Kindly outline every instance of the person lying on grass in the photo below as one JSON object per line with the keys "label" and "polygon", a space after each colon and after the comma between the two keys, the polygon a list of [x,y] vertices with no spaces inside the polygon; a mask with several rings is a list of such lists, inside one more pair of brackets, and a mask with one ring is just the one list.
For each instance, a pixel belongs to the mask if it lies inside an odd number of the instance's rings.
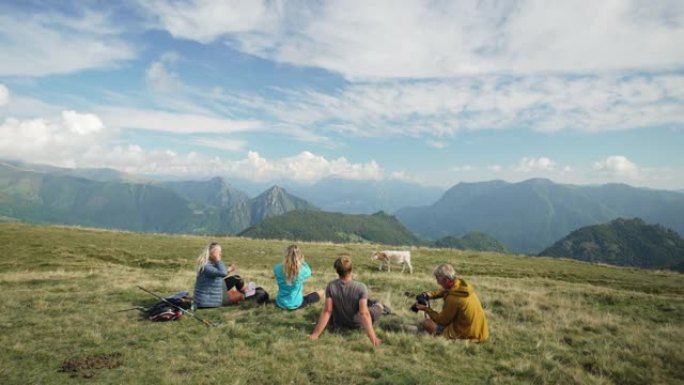
{"label": "person lying on grass", "polygon": [[244,286],[242,279],[238,276],[227,276],[237,269],[232,263],[227,269],[222,259],[222,250],[220,245],[214,241],[206,247],[198,257],[196,262],[197,276],[194,288],[194,294],[193,298],[194,306],[198,308],[209,308],[229,305],[239,303],[245,299]]}
{"label": "person lying on grass", "polygon": [[309,337],[312,341],[317,340],[326,327],[332,331],[338,331],[344,329],[356,329],[363,328],[371,342],[374,346],[378,346],[383,342],[377,336],[372,326],[384,313],[389,313],[389,308],[374,300],[369,307],[368,292],[366,285],[353,279],[352,272],[353,268],[351,256],[342,255],[334,261],[334,266],[339,278],[328,283],[325,293],[325,304],[317,324]]}
{"label": "person lying on grass", "polygon": [[303,282],[312,275],[312,271],[308,263],[304,260],[304,256],[297,245],[291,245],[287,249],[282,262],[276,265],[273,270],[278,287],[278,291],[275,303],[280,308],[291,310],[300,309],[319,301],[324,294],[323,290],[318,290],[303,296]]}
{"label": "person lying on grass", "polygon": [[425,293],[429,299],[442,298],[444,302],[441,313],[436,311],[424,304],[416,303],[416,308],[425,312],[429,317],[423,322],[422,327],[428,332],[435,335],[439,334],[450,339],[468,339],[480,342],[487,340],[489,336],[488,327],[483,308],[473,287],[461,278],[458,278],[452,265],[444,263],[437,266],[433,271],[433,275],[441,289]]}

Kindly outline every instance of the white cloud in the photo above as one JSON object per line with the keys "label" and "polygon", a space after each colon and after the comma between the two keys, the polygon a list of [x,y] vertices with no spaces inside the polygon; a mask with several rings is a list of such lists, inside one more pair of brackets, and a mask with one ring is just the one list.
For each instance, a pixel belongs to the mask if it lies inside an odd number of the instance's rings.
{"label": "white cloud", "polygon": [[170,151],[146,151],[136,146],[114,148],[98,158],[87,159],[90,165],[94,160],[102,166],[113,167],[133,173],[168,174],[194,176],[206,176],[223,175],[243,178],[254,181],[265,181],[281,179],[287,179],[305,182],[312,182],[330,176],[348,179],[368,180],[373,179],[381,179],[385,177],[384,172],[375,161],[367,163],[352,163],[343,157],[331,160],[305,151],[295,156],[270,160],[261,156],[256,152],[250,150],[245,158],[237,160],[223,160],[219,158],[206,156],[192,152],[181,154]]}
{"label": "white cloud", "polygon": [[214,148],[229,151],[237,151],[242,150],[245,146],[247,142],[240,140],[218,139],[202,138],[192,141],[196,144],[206,147]]}
{"label": "white cloud", "polygon": [[594,166],[594,170],[607,174],[612,177],[625,178],[638,178],[640,173],[638,166],[627,158],[619,155],[612,155],[601,161],[595,162]]}
{"label": "white cloud", "polygon": [[184,86],[177,73],[170,70],[168,66],[172,65],[179,60],[178,54],[171,52],[167,52],[160,57],[160,59],[150,64],[146,70],[145,74],[147,83],[155,90],[161,92],[176,92],[181,90]]}
{"label": "white cloud", "polygon": [[293,126],[304,127],[322,134],[331,133],[360,136],[390,136],[394,135],[423,136],[427,143],[439,144],[444,138],[465,130],[504,129],[528,128],[544,132],[567,131],[598,132],[680,124],[684,123],[684,74],[651,74],[653,75],[559,76],[546,75],[517,77],[507,76],[493,76],[436,81],[432,80],[418,81],[359,83],[345,86],[331,93],[312,91],[283,91],[279,100],[268,100],[252,96],[222,95],[221,102],[238,112],[248,111]]}
{"label": "white cloud", "polygon": [[6,105],[9,101],[10,96],[8,88],[3,84],[0,84],[0,107]]}
{"label": "white cloud", "polygon": [[456,166],[452,167],[452,171],[459,172],[470,172],[474,170],[474,167],[466,164],[467,165]]}
{"label": "white cloud", "polygon": [[111,133],[104,126],[97,116],[70,111],[63,111],[61,117],[52,119],[38,119],[20,120],[12,118],[7,119],[0,127],[0,157],[42,163],[67,165],[84,154],[100,148],[100,143],[105,142]]}
{"label": "white cloud", "polygon": [[128,109],[122,108],[107,108],[98,113],[107,126],[119,128],[128,128],[186,134],[195,133],[228,133],[252,131],[260,129],[262,123],[251,120],[234,120],[204,115],[176,113],[154,110]]}
{"label": "white cloud", "polygon": [[153,89],[165,92],[172,91],[179,88],[180,82],[177,74],[169,71],[163,62],[154,62],[146,69],[146,79]]}
{"label": "white cloud", "polygon": [[404,171],[394,171],[389,174],[389,179],[406,182],[409,183],[416,183],[421,184],[424,182],[419,178],[408,174]]}
{"label": "white cloud", "polygon": [[86,135],[94,134],[103,130],[104,126],[98,116],[91,114],[82,114],[70,110],[68,111],[63,111],[62,116],[64,126],[72,133],[83,136]]}
{"label": "white cloud", "polygon": [[48,103],[36,98],[23,96],[12,92],[12,93],[8,89],[8,95],[5,100],[6,104],[1,106],[0,111],[0,121],[3,119],[12,117],[19,118],[30,118],[38,116],[55,116],[60,115],[65,108],[59,105]]}
{"label": "white cloud", "polygon": [[3,45],[0,63],[0,76],[40,76],[75,72],[80,70],[114,65],[120,62],[131,59],[136,55],[132,46],[115,36],[116,31],[109,23],[104,16],[93,12],[87,12],[81,17],[66,18],[62,16],[49,14],[39,15],[23,15],[19,13],[0,15],[0,39]]}
{"label": "white cloud", "polygon": [[[257,181],[266,181],[282,178],[309,182],[332,176],[347,179],[370,180],[387,178],[386,172],[374,161],[363,163],[354,163],[343,157],[331,159],[305,151],[294,156],[277,159],[268,159],[251,150],[243,160],[225,160],[194,152],[180,153],[169,150],[147,150],[137,145],[112,145],[112,133],[96,115],[79,113],[74,111],[64,111],[58,119],[7,119],[0,127],[0,158],[20,160],[66,167],[109,167],[133,173],[169,174],[195,176],[208,176],[223,175],[239,177]],[[236,151],[245,145],[240,141],[199,139],[196,144]]]}
{"label": "white cloud", "polygon": [[525,157],[520,160],[519,164],[514,167],[514,171],[519,172],[525,173],[541,171],[551,171],[555,168],[555,163],[549,157],[543,157],[536,158],[531,158]]}
{"label": "white cloud", "polygon": [[438,149],[442,149],[448,147],[449,143],[445,141],[433,140],[427,140],[426,143],[431,147]]}
{"label": "white cloud", "polygon": [[273,161],[268,160],[262,157],[256,152],[250,151],[246,159],[228,164],[227,169],[231,175],[262,181],[281,178],[286,178],[301,181],[314,181],[326,177],[333,176],[348,179],[367,180],[382,179],[384,172],[375,161],[364,163],[352,163],[343,157],[330,160],[318,155],[305,151],[293,157],[288,157]]}
{"label": "white cloud", "polygon": [[680,65],[684,57],[684,51],[679,48],[684,38],[684,6],[681,1],[667,0],[652,4],[637,0],[595,2],[591,0],[577,0],[570,2],[550,2],[539,0],[512,2],[489,1],[430,2],[411,0],[399,2],[393,1],[334,0],[322,2],[296,1],[237,1],[229,3],[197,0],[188,2],[154,1],[147,9],[159,19],[159,26],[175,36],[207,43],[220,40],[241,51],[278,62],[317,67],[340,73],[349,79],[368,78],[431,78],[499,72],[514,73],[578,72],[651,68],[672,68]]}
{"label": "white cloud", "polygon": [[[209,43],[232,32],[237,34],[254,31],[267,31],[273,22],[280,5],[274,2],[269,6],[265,1],[241,0],[226,2],[218,2],[210,0],[193,0],[182,2],[175,2],[161,0],[146,2],[142,4],[150,12],[157,15],[160,26],[176,37],[192,39],[202,43]],[[256,39],[255,35],[252,39]]]}

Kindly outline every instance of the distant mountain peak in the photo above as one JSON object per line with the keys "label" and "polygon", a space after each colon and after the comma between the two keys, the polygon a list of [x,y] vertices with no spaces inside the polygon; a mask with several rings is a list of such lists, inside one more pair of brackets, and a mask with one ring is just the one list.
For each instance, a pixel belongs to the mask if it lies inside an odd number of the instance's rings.
{"label": "distant mountain peak", "polygon": [[518,183],[522,184],[526,184],[543,185],[555,185],[556,183],[549,179],[545,178],[531,178],[520,182]]}
{"label": "distant mountain peak", "polygon": [[271,194],[282,194],[287,193],[285,189],[277,185],[273,185],[262,194],[262,195]]}
{"label": "distant mountain peak", "polygon": [[226,183],[224,178],[219,176],[214,176],[208,180],[208,182],[215,183],[221,183],[225,184]]}
{"label": "distant mountain peak", "polygon": [[275,202],[279,201],[282,202],[294,200],[301,200],[301,198],[296,197],[290,194],[283,188],[277,185],[274,185],[256,197],[253,201],[264,201]]}
{"label": "distant mountain peak", "polygon": [[477,182],[466,182],[464,181],[460,182],[453,186],[454,187],[460,186],[481,185],[499,185],[508,184],[510,183],[500,179],[495,179],[493,180]]}
{"label": "distant mountain peak", "polygon": [[281,215],[287,212],[298,209],[319,210],[318,208],[305,200],[290,194],[283,188],[277,185],[276,184],[255,198],[250,200],[251,214],[251,225],[255,224],[266,218]]}
{"label": "distant mountain peak", "polygon": [[218,190],[224,190],[230,188],[229,184],[227,183],[225,179],[219,176],[216,176],[209,179],[204,183],[206,183],[213,188],[215,188]]}

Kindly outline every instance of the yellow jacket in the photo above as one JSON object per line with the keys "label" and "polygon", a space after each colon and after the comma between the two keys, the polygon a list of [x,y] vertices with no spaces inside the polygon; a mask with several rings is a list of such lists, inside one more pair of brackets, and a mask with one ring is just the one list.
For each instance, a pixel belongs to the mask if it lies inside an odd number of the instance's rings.
{"label": "yellow jacket", "polygon": [[431,299],[438,298],[443,298],[444,301],[441,313],[429,308],[424,311],[438,324],[445,327],[442,335],[448,338],[455,339],[472,339],[478,341],[484,341],[488,339],[489,333],[486,318],[481,304],[472,286],[468,284],[464,279],[457,278],[454,284],[449,290],[441,289],[427,293]]}

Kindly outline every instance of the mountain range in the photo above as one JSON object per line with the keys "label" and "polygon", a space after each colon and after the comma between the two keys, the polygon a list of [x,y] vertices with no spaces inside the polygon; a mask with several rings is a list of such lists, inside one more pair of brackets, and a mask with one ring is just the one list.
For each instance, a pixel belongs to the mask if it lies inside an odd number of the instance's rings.
{"label": "mountain range", "polygon": [[641,218],[628,219],[618,218],[606,224],[588,226],[578,229],[556,242],[550,247],[542,251],[539,255],[561,257],[565,257],[593,262],[600,262],[617,265],[632,266],[646,268],[668,268],[681,271],[684,264],[684,239],[677,233],[661,225],[648,225]]}
{"label": "mountain range", "polygon": [[[359,182],[330,179],[308,186],[292,186],[310,199],[303,199],[278,186],[271,186],[252,198],[234,181],[219,177],[196,181],[161,181],[108,169],[69,169],[0,160],[0,217],[32,222],[68,224],[142,231],[205,234],[237,234],[264,221],[297,210],[306,211],[308,220],[322,225],[337,220],[339,234],[325,240],[340,239],[427,245],[441,239],[442,247],[481,247],[503,247],[512,252],[537,254],[571,232],[585,226],[603,224],[617,218],[641,218],[649,223],[659,224],[684,234],[684,194],[615,184],[584,186],[560,184],[544,179],[532,179],[516,183],[496,181],[457,184],[436,198],[435,190],[401,182]],[[386,234],[372,233],[376,239],[359,229],[357,222],[374,221],[384,217]],[[304,231],[320,230],[303,222],[301,213],[279,219],[280,226],[291,227],[281,221],[289,220],[302,225],[302,230],[289,229],[305,240]],[[406,201],[423,202],[417,206],[401,208],[394,212],[386,211],[377,216],[364,212],[376,207],[395,207]],[[337,207],[342,213],[331,213],[326,219],[324,213]],[[468,233],[483,234],[474,237]]]}
{"label": "mountain range", "polygon": [[584,226],[605,223],[620,217],[639,217],[651,223],[661,224],[684,234],[684,193],[644,189],[621,184],[612,184],[589,186],[558,184],[546,179],[531,179],[518,183],[495,181],[472,183],[459,183],[444,193],[442,197],[432,205],[400,209],[394,214],[415,234],[424,239],[436,239],[448,236],[458,236],[474,231],[483,232],[497,239],[512,251],[530,254],[536,254],[572,231]]}
{"label": "mountain range", "polygon": [[[317,210],[316,206],[289,194],[283,189],[275,185],[255,198],[248,198],[246,194],[232,187],[220,178],[194,182],[139,182],[110,170],[95,169],[74,171],[64,169],[39,167],[9,162],[0,162],[0,216],[31,222],[64,224],[121,229],[136,231],[176,233],[229,233],[234,234],[267,218],[297,209]],[[88,179],[82,175],[92,176],[96,179]]]}

